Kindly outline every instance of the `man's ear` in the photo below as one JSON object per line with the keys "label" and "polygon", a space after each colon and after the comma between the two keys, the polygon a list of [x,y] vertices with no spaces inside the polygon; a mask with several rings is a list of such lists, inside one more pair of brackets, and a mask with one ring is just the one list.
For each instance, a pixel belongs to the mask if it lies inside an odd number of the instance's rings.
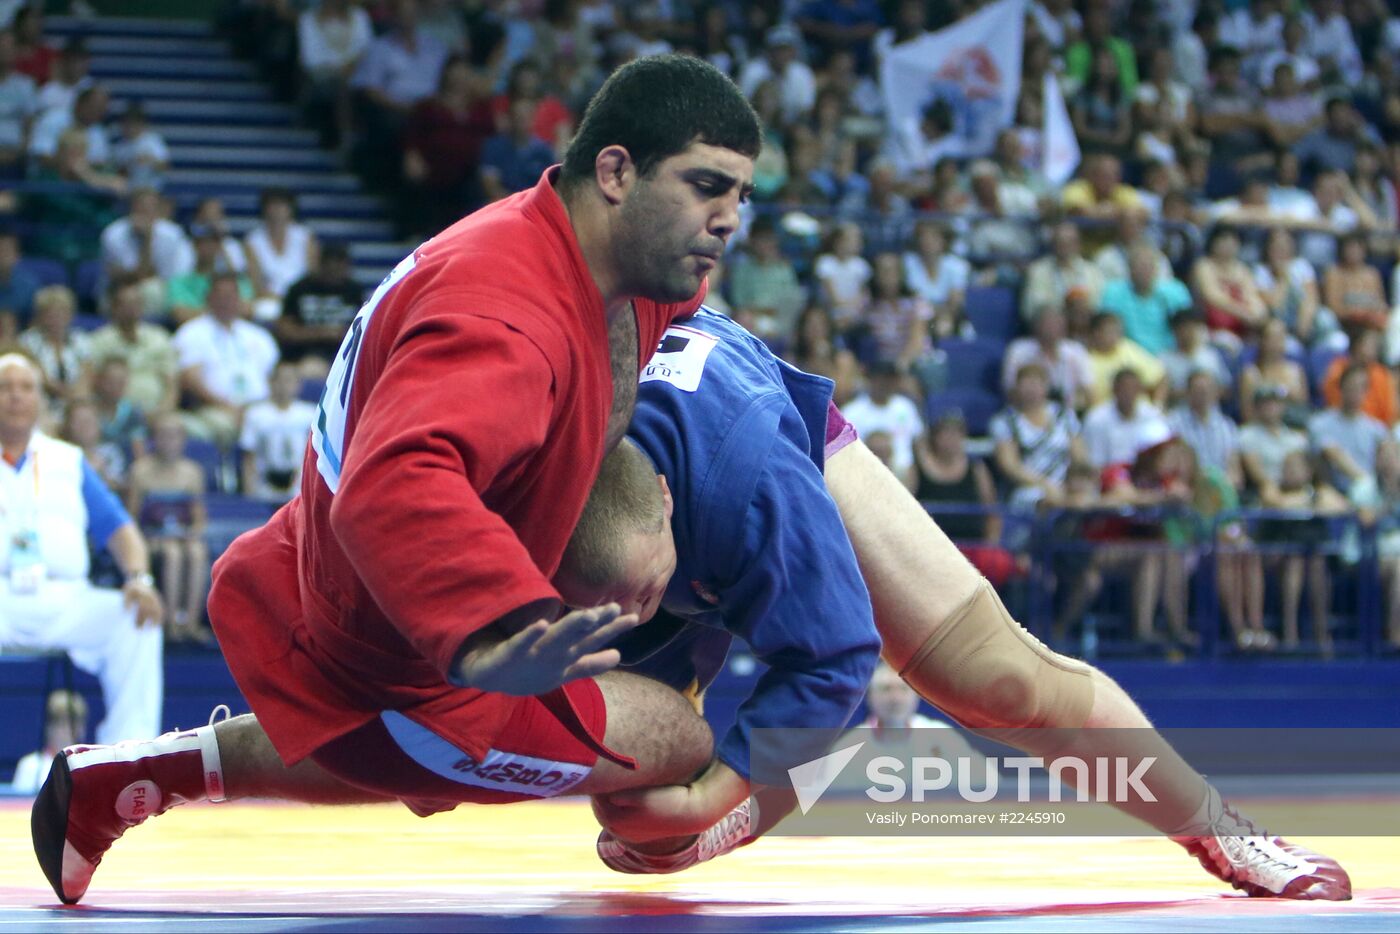
{"label": "man's ear", "polygon": [[604,198],[611,204],[620,204],[636,177],[636,166],[626,148],[620,145],[610,145],[600,150],[595,160],[595,179]]}
{"label": "man's ear", "polygon": [[664,475],[658,474],[657,478],[663,496],[664,510],[665,517],[668,522],[671,518],[674,510],[674,500]]}

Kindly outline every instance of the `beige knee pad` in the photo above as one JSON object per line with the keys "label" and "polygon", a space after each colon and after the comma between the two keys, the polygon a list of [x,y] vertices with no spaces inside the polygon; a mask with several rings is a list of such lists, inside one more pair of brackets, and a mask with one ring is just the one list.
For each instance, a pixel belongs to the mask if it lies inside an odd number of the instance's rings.
{"label": "beige knee pad", "polygon": [[1093,699],[1091,669],[1083,663],[1054,654],[1011,618],[992,586],[984,577],[967,601],[930,636],[899,673],[920,695],[970,729],[987,732],[999,740],[1016,745],[1017,734],[1051,728],[1081,728],[1087,720]]}

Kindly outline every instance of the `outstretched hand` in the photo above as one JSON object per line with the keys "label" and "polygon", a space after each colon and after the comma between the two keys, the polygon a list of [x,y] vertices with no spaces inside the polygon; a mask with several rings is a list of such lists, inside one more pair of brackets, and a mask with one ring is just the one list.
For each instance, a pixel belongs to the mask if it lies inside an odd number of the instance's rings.
{"label": "outstretched hand", "polygon": [[599,675],[617,666],[621,659],[619,650],[604,648],[641,622],[637,614],[623,614],[616,603],[600,607],[574,611],[553,622],[542,619],[535,621],[510,637],[480,644],[467,651],[459,663],[459,676],[463,685],[481,690],[517,696],[534,696],[549,692],[572,680]]}

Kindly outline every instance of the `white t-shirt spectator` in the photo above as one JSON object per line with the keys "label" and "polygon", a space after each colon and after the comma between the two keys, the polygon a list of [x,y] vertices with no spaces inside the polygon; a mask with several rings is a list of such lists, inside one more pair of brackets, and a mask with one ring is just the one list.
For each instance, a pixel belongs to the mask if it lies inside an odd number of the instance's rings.
{"label": "white t-shirt spectator", "polygon": [[779,89],[783,119],[791,122],[810,112],[814,105],[816,96],[816,79],[810,67],[798,60],[790,63],[781,76],[776,76],[768,59],[764,56],[759,56],[748,62],[741,72],[738,83],[745,96],[751,98],[755,90],[766,81],[776,77]]}
{"label": "white t-shirt spectator", "polygon": [[38,99],[33,80],[27,76],[15,71],[0,81],[0,147],[18,149],[23,143],[26,123],[39,111]]}
{"label": "white t-shirt spectator", "polygon": [[1299,255],[1318,268],[1324,268],[1333,264],[1336,260],[1337,252],[1336,237],[1356,229],[1359,224],[1359,217],[1351,208],[1338,202],[1325,216],[1314,200],[1310,214],[1305,216],[1304,220],[1323,221],[1331,225],[1335,233],[1301,230],[1297,236],[1297,247]]}
{"label": "white t-shirt spectator", "polygon": [[873,276],[873,270],[869,262],[861,255],[842,259],[833,254],[823,254],[818,258],[814,268],[815,277],[824,284],[834,305],[833,312],[839,323],[847,323],[858,312],[863,300],[863,292]]}
{"label": "white t-shirt spectator", "polygon": [[297,28],[301,68],[314,77],[333,77],[347,66],[355,62],[368,48],[373,40],[372,24],[364,8],[352,4],[344,18],[326,19],[309,10],[300,14]]}
{"label": "white t-shirt spectator", "polygon": [[[75,123],[71,110],[50,110],[42,113],[32,127],[29,148],[30,155],[41,158],[50,158],[56,155],[60,136]],[[111,148],[106,129],[99,123],[86,128],[87,146],[87,161],[94,166],[104,166],[111,162]]]}
{"label": "white t-shirt spectator", "polygon": [[1024,365],[1036,363],[1045,368],[1049,375],[1049,388],[1058,394],[1063,402],[1069,405],[1075,404],[1076,397],[1081,388],[1087,392],[1092,385],[1094,377],[1087,350],[1080,342],[1068,339],[1060,340],[1055,349],[1055,356],[1051,357],[1035,338],[1025,337],[1012,340],[1003,357],[1002,384],[1004,391],[1009,393],[1014,386],[1017,373]]}
{"label": "white t-shirt spectator", "polygon": [[[1301,288],[1310,282],[1316,283],[1317,279],[1316,272],[1312,265],[1306,260],[1300,256],[1295,256],[1290,262],[1286,270],[1288,281],[1295,287]],[[1275,288],[1277,284],[1274,274],[1268,265],[1260,263],[1255,265],[1254,270],[1255,280],[1261,290],[1269,291]]]}
{"label": "white t-shirt spectator", "polygon": [[[194,253],[192,245],[179,225],[162,217],[154,222],[151,235],[150,256],[157,275],[166,280],[189,273],[194,267]],[[137,269],[141,256],[141,245],[129,218],[124,217],[110,223],[101,233],[101,256],[105,269],[129,272]]]}
{"label": "white t-shirt spectator", "polygon": [[94,82],[90,77],[83,77],[73,84],[67,84],[57,80],[51,80],[44,84],[38,91],[38,107],[40,112],[55,110],[71,111],[73,105],[79,93]]}
{"label": "white t-shirt spectator", "polygon": [[1161,421],[1163,416],[1158,407],[1140,398],[1132,415],[1127,418],[1123,417],[1111,398],[1090,409],[1085,417],[1082,435],[1090,464],[1100,469],[1111,464],[1131,463],[1135,461],[1140,441],[1147,427]]}
{"label": "white t-shirt spectator", "polygon": [[133,139],[119,138],[112,146],[113,166],[128,177],[134,187],[157,187],[161,179],[161,171],[154,166],[167,165],[171,162],[167,145],[159,133],[148,129]]}
{"label": "white t-shirt spectator", "polygon": [[895,471],[902,472],[912,467],[914,460],[914,442],[923,431],[923,423],[917,406],[909,397],[895,393],[882,405],[875,403],[868,394],[862,393],[840,410],[862,438],[877,432],[887,432],[892,440],[892,466]]}
{"label": "white t-shirt spectator", "polygon": [[[1377,449],[1390,433],[1382,423],[1369,415],[1360,412],[1350,417],[1336,409],[1328,409],[1312,415],[1308,423],[1309,440],[1314,451],[1321,456],[1331,448],[1345,453],[1355,465],[1368,475],[1374,476]],[[1330,480],[1337,489],[1345,493],[1349,491],[1352,480],[1335,467],[1330,473]]]}
{"label": "white t-shirt spectator", "polygon": [[442,68],[450,52],[439,40],[420,29],[417,35],[414,49],[410,51],[402,42],[397,33],[391,33],[375,39],[370,43],[351,81],[353,87],[378,89],[397,104],[410,105],[431,96],[436,92]]}
{"label": "white t-shirt spectator", "polygon": [[184,323],[174,334],[173,341],[180,370],[198,366],[204,385],[216,395],[235,405],[244,405],[265,399],[268,395],[268,378],[279,357],[277,344],[268,331],[248,321],[237,319],[229,326],[225,326],[208,313]]}
{"label": "white t-shirt spectator", "polygon": [[307,252],[312,233],[306,225],[294,222],[288,225],[283,247],[280,252],[275,249],[265,227],[260,224],[248,233],[246,240],[246,248],[253,253],[269,292],[279,297],[284,296],[291,285],[308,274]]}
{"label": "white t-shirt spectator", "polygon": [[903,255],[903,263],[906,282],[916,295],[936,305],[941,305],[947,302],[954,291],[965,292],[970,276],[971,267],[967,260],[955,255],[945,253],[939,259],[935,271],[931,274],[922,259],[915,253],[910,252]]}
{"label": "white t-shirt spectator", "polygon": [[1289,455],[1296,451],[1307,451],[1308,442],[1301,432],[1281,426],[1275,431],[1257,423],[1250,423],[1241,428],[1238,439],[1238,450],[1256,459],[1266,479],[1275,484],[1281,483],[1283,463]]}
{"label": "white t-shirt spectator", "polygon": [[1304,12],[1304,18],[1307,24],[1307,30],[1304,46],[1308,53],[1318,59],[1330,58],[1337,66],[1346,82],[1351,85],[1359,84],[1362,77],[1362,60],[1348,21],[1340,11],[1324,20],[1319,20],[1309,12]]}
{"label": "white t-shirt spectator", "polygon": [[[309,434],[316,416],[316,405],[296,399],[285,409],[278,408],[270,399],[250,405],[245,414],[239,442],[240,448],[253,454],[257,465],[255,488],[244,492],[259,499],[286,501],[299,488],[302,463]],[[283,473],[291,477],[290,492],[278,489],[268,483],[268,471]]]}

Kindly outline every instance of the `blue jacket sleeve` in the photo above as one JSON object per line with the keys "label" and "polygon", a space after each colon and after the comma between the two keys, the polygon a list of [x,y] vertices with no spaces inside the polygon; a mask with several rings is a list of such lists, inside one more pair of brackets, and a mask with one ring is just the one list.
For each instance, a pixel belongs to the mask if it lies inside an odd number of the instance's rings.
{"label": "blue jacket sleeve", "polygon": [[[880,646],[868,593],[836,506],[826,491],[823,476],[795,440],[803,431],[779,430],[757,479],[744,521],[741,557],[735,576],[722,587],[726,629],[743,638],[768,668],[738,712],[736,724],[719,744],[718,757],[738,773],[766,785],[786,780],[786,768],[825,753],[859,705],[878,660]],[[783,733],[765,733],[751,759],[754,729],[783,729]],[[791,408],[783,416],[784,423],[801,417]]]}
{"label": "blue jacket sleeve", "polygon": [[81,492],[88,515],[88,537],[99,546],[104,546],[113,533],[132,521],[128,513],[85,458],[82,463],[82,475]]}

